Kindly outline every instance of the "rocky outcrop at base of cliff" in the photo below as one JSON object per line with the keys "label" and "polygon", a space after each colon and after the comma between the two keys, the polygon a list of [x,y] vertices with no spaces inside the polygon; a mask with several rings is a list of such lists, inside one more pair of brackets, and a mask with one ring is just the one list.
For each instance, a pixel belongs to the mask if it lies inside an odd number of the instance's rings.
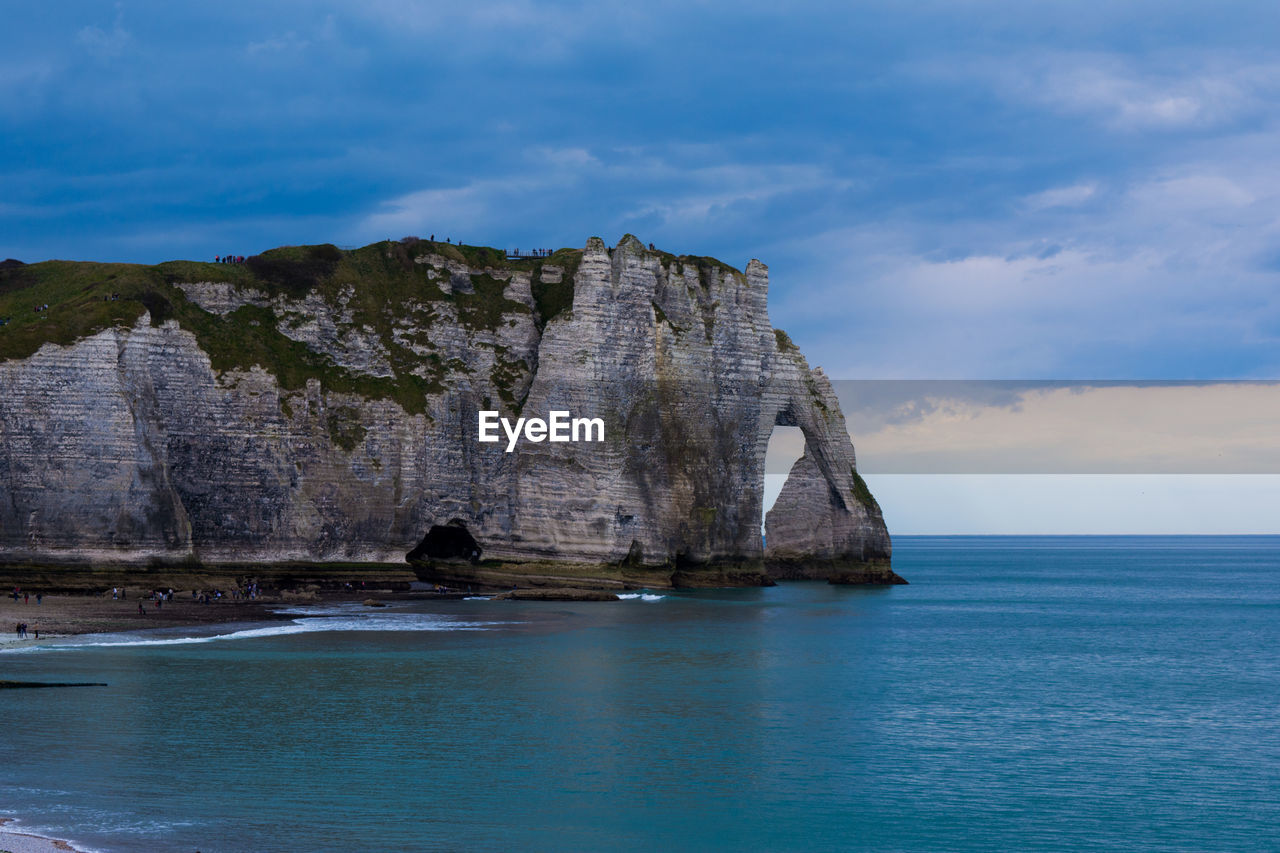
{"label": "rocky outcrop at base of cliff", "polygon": [[[742,273],[708,258],[674,257],[627,237],[613,250],[594,237],[582,251],[563,250],[538,261],[508,261],[500,252],[410,240],[343,252],[331,246],[275,249],[242,266],[177,262],[150,267],[51,262],[0,270],[0,314],[17,318],[0,331],[0,563],[213,566],[253,563],[400,564],[410,555],[419,579],[499,589],[533,576],[561,586],[611,588],[768,584],[770,566],[837,563],[848,573],[887,563],[891,552],[883,520],[856,472],[853,450],[831,386],[767,318],[768,270],[755,260]],[[484,408],[514,419],[562,410],[604,422],[604,440],[594,444],[524,443],[514,450],[478,440],[478,412]],[[779,424],[801,427],[807,450],[770,516],[769,554],[759,538],[764,457],[771,431]]]}

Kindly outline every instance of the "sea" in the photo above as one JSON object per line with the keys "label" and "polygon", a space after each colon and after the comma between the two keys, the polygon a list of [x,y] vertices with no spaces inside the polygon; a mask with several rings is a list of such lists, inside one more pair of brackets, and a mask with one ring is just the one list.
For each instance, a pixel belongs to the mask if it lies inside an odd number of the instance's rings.
{"label": "sea", "polygon": [[799,581],[768,588],[635,593],[622,602],[413,601],[379,611],[357,606],[294,608],[288,622],[71,638],[0,652],[0,678],[106,682],[106,687],[0,691],[0,815],[18,819],[10,828],[64,838],[89,851],[755,850],[846,851],[1280,851],[1280,537],[897,537],[893,564],[911,585],[868,589]]}

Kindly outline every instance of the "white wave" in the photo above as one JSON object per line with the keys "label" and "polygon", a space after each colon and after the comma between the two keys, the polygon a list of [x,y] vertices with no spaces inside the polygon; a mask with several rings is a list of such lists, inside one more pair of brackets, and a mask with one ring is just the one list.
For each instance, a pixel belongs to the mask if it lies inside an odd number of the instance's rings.
{"label": "white wave", "polygon": [[488,621],[466,621],[436,615],[401,613],[379,613],[375,614],[343,616],[317,616],[297,618],[285,623],[245,629],[224,633],[162,637],[134,634],[85,635],[54,643],[11,649],[1,649],[0,653],[45,650],[65,650],[87,648],[184,645],[319,632],[346,631],[454,631],[481,630],[505,623]]}
{"label": "white wave", "polygon": [[663,599],[667,596],[648,593],[619,593],[618,598],[624,600],[633,600],[638,599],[642,601],[651,602],[658,601]]}
{"label": "white wave", "polygon": [[41,839],[48,842],[52,845],[62,842],[70,844],[72,848],[81,853],[104,853],[94,848],[90,847],[54,830],[41,827],[29,827],[16,818],[12,818],[0,827],[0,844],[4,844],[6,849],[11,846],[17,849],[26,847],[21,840],[21,836]]}

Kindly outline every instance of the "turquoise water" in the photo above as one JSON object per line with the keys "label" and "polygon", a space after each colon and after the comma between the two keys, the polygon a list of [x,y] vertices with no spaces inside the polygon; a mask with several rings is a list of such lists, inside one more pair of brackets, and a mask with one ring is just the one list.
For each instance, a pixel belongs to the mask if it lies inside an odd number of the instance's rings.
{"label": "turquoise water", "polygon": [[872,590],[799,582],[770,589],[695,592],[606,604],[439,602],[376,612],[341,609],[220,639],[179,634],[91,638],[111,645],[0,653],[0,677],[107,681],[109,688],[3,692],[0,813],[20,816],[25,826],[99,850],[295,851],[477,849],[1276,850],[1280,840],[1280,538],[904,538],[895,540],[895,566],[913,585]]}

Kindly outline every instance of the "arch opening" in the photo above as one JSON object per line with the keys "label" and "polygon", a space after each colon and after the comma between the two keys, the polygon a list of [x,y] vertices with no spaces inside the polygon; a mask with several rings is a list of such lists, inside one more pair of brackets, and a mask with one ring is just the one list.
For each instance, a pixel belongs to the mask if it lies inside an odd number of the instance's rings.
{"label": "arch opening", "polygon": [[800,427],[786,424],[779,418],[780,423],[774,426],[768,442],[765,458],[763,496],[760,523],[762,545],[765,534],[765,517],[776,501],[794,464],[805,453],[806,439]]}

